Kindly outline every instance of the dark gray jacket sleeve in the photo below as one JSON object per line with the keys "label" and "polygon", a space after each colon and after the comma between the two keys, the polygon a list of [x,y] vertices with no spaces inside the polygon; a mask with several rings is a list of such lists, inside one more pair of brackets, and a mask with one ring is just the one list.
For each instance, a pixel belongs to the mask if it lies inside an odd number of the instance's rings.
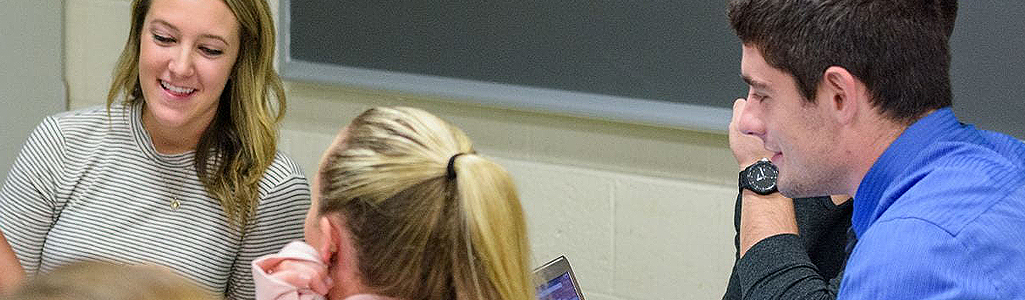
{"label": "dark gray jacket sleeve", "polygon": [[841,274],[834,280],[822,277],[804,249],[801,240],[797,235],[789,234],[782,234],[767,238],[754,245],[735,265],[734,272],[737,276],[737,281],[744,299],[836,299]]}
{"label": "dark gray jacket sleeve", "polygon": [[[836,299],[843,267],[834,278],[824,278],[806,249],[812,248],[821,241],[807,241],[798,235],[782,234],[767,238],[752,246],[743,258],[739,258],[739,233],[742,197],[738,194],[735,210],[735,246],[737,259],[730,277],[724,299]],[[848,217],[842,214],[836,215],[831,212],[832,208],[821,205],[830,199],[824,198],[795,199],[799,227],[802,233],[808,233],[805,237],[811,237],[820,240],[823,234],[827,234],[836,223],[821,220]]]}

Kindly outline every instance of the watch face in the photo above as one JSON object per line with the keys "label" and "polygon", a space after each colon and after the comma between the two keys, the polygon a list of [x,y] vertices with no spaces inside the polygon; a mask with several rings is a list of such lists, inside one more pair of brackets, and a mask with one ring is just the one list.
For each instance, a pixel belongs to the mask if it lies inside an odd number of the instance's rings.
{"label": "watch face", "polygon": [[745,180],[752,191],[761,194],[767,194],[775,191],[778,173],[778,169],[770,163],[766,162],[760,162],[751,166],[751,168],[745,173]]}

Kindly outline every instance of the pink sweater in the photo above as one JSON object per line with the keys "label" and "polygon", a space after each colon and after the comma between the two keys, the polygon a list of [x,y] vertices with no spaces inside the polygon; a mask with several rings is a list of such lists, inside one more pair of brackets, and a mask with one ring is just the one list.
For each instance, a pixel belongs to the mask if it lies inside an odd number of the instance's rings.
{"label": "pink sweater", "polygon": [[[301,241],[293,241],[288,244],[278,253],[263,256],[254,260],[252,264],[252,269],[256,291],[256,300],[325,300],[325,295],[316,294],[313,290],[294,286],[266,272],[267,268],[273,266],[286,259],[301,260],[324,265],[319,259],[317,251],[311,246]],[[347,297],[343,300],[396,300],[391,298],[369,294],[359,294]]]}

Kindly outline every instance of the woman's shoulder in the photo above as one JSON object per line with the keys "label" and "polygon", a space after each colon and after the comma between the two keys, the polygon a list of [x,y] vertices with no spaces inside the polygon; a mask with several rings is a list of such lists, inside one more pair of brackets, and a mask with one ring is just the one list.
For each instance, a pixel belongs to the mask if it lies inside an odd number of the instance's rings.
{"label": "woman's shoulder", "polygon": [[115,128],[111,125],[118,122],[110,122],[110,120],[121,118],[127,113],[123,111],[122,106],[111,106],[109,113],[105,106],[99,105],[97,106],[89,107],[57,113],[46,117],[37,125],[34,135],[36,139],[54,139],[69,143],[74,143],[77,141],[84,141],[95,140],[97,134],[110,131]]}
{"label": "woman's shoulder", "polygon": [[110,106],[109,110],[105,105],[98,105],[62,112],[49,116],[48,118],[61,123],[69,123],[67,122],[77,123],[85,121],[106,121],[110,119],[122,117],[127,115],[128,111],[126,107],[118,104]]}
{"label": "woman's shoulder", "polygon": [[260,198],[259,211],[274,211],[272,218],[288,218],[293,217],[301,223],[310,204],[310,196],[309,185],[306,178],[303,174],[302,169],[297,163],[279,151],[272,162],[265,172],[260,182]]}
{"label": "woman's shoulder", "polygon": [[[123,123],[127,124],[126,120],[129,113],[125,107],[120,105],[112,105],[109,109],[104,105],[97,105],[58,113],[47,117],[44,123],[49,122],[59,127],[63,133],[79,131],[88,134],[94,134],[111,130],[118,124]],[[112,121],[124,121],[122,122],[110,122]]]}
{"label": "woman's shoulder", "polygon": [[265,171],[262,179],[262,183],[271,186],[279,186],[287,182],[298,180],[305,183],[306,179],[302,167],[292,159],[280,151],[278,151],[275,156],[272,162]]}

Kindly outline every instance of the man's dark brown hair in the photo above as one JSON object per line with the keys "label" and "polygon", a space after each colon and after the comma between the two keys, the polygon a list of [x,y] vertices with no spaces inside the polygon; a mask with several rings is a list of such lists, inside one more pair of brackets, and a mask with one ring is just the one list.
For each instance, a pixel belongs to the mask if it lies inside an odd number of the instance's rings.
{"label": "man's dark brown hair", "polygon": [[769,65],[794,76],[802,96],[810,103],[815,103],[815,92],[825,70],[832,66],[841,66],[866,85],[872,95],[871,101],[876,108],[890,119],[905,124],[911,124],[930,110],[951,106],[952,96],[949,74],[950,54],[948,42],[952,32],[957,9],[957,0],[730,0],[727,5],[727,13],[733,29],[745,45],[757,48]]}

